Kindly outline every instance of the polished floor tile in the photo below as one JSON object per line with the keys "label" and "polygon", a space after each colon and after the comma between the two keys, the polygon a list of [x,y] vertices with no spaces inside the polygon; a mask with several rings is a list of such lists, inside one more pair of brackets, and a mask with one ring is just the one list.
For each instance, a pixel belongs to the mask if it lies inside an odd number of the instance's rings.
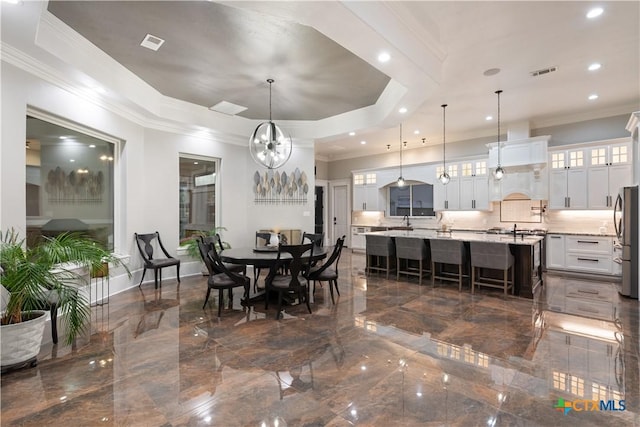
{"label": "polished floor tile", "polygon": [[546,275],[544,285],[533,300],[503,295],[500,291],[482,289],[474,295],[451,284],[426,282],[364,275],[364,256],[345,250],[341,261],[339,287],[341,295],[333,306],[327,286],[317,288],[310,315],[304,304],[285,307],[284,319],[276,321],[274,304],[266,311],[261,303],[246,310],[239,302],[240,293],[225,302],[222,318],[217,318],[216,297],[202,310],[207,281],[202,277],[185,278],[180,286],[168,279],[157,292],[148,284],[111,297],[109,304],[93,309],[91,331],[73,347],[43,345],[37,367],[4,374],[1,379],[1,425],[232,426],[477,426],[640,425],[639,302],[618,296],[616,283],[579,280],[567,277]]}

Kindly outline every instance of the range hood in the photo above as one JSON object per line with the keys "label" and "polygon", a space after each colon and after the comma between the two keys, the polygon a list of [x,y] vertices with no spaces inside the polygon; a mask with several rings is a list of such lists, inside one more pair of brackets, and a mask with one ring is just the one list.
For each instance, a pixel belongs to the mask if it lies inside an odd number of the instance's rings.
{"label": "range hood", "polygon": [[[507,173],[516,171],[540,170],[547,166],[548,155],[547,148],[550,135],[541,136],[508,141],[500,143],[500,163]],[[498,166],[498,142],[487,144],[489,151],[489,160],[488,164],[489,168],[494,169]]]}
{"label": "range hood", "polygon": [[506,174],[502,180],[490,180],[490,201],[501,201],[507,199],[510,195],[517,194],[524,195],[531,200],[548,200],[548,174],[546,170],[548,158],[548,153],[547,149],[550,136],[546,136],[529,137],[517,139],[510,139],[505,142],[501,142],[499,148],[497,142],[488,144],[489,152],[488,166],[492,172],[498,165],[498,149],[500,149],[500,164],[505,170]]}

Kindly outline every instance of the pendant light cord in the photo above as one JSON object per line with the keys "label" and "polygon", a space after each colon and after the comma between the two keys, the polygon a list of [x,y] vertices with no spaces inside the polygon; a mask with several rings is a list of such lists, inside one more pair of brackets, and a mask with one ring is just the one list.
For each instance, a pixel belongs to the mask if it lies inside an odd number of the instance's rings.
{"label": "pendant light cord", "polygon": [[402,140],[402,124],[400,124],[400,177],[402,178]]}
{"label": "pendant light cord", "polygon": [[269,84],[269,95],[270,93],[269,100],[269,121],[272,122],[272,84],[274,81],[274,80],[270,78],[266,80]]}
{"label": "pendant light cord", "polygon": [[447,104],[442,104],[441,106],[443,109],[443,173],[447,174],[446,173],[446,148],[445,150],[446,142],[446,110]]}
{"label": "pendant light cord", "polygon": [[500,168],[501,164],[501,144],[500,140],[501,136],[500,130],[500,95],[502,92],[502,90],[497,90],[495,93],[497,94],[498,98],[497,122],[498,128],[497,142],[498,146],[498,165]]}

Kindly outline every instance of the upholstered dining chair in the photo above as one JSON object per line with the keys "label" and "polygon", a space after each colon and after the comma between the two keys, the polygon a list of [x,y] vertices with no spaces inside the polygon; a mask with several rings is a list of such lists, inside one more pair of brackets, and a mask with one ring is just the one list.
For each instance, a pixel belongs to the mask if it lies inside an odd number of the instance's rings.
{"label": "upholstered dining chair", "polygon": [[[309,303],[309,290],[308,281],[305,276],[309,271],[314,247],[313,243],[301,245],[279,245],[278,255],[275,263],[272,265],[265,281],[265,309],[268,309],[269,299],[269,293],[273,291],[278,292],[278,306],[276,315],[276,319],[280,319],[282,304],[283,294],[296,293],[300,302],[305,301],[309,313],[312,313]],[[288,253],[292,257],[284,259],[280,257],[284,253]],[[281,274],[282,268],[286,265],[288,274]]]}
{"label": "upholstered dining chair", "polygon": [[207,280],[207,291],[203,307],[205,308],[210,296],[211,290],[218,290],[218,317],[221,317],[221,313],[223,305],[224,289],[228,290],[229,304],[231,307],[233,300],[233,287],[244,287],[244,299],[247,300],[249,296],[250,284],[250,278],[245,275],[239,274],[228,269],[221,259],[215,243],[205,243],[203,239],[199,239],[197,243],[204,262],[209,272],[209,276]]}
{"label": "upholstered dining chair", "polygon": [[344,235],[337,240],[331,255],[327,261],[321,265],[316,267],[312,267],[306,277],[309,281],[313,281],[313,289],[312,293],[315,293],[315,285],[317,281],[322,282],[328,282],[332,301],[335,305],[333,287],[340,297],[340,294],[337,281],[338,279],[338,265],[345,239]]}
{"label": "upholstered dining chair", "polygon": [[[163,245],[158,232],[143,234],[134,233],[137,246],[143,259],[144,267],[139,287],[142,283],[147,269],[153,269],[155,277],[155,288],[158,288],[158,284],[162,282],[162,269],[166,267],[176,266],[177,281],[180,283],[180,277],[179,273],[180,267],[180,260],[170,255]],[[154,247],[156,243],[164,257],[159,258],[155,257],[154,251]]]}

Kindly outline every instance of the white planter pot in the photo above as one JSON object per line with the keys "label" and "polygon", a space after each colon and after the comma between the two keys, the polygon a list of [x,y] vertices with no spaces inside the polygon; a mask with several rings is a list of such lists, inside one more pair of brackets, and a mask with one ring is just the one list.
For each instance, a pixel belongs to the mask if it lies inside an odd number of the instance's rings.
{"label": "white planter pot", "polygon": [[43,335],[44,331],[47,311],[33,311],[30,313],[36,313],[40,315],[34,319],[15,324],[3,325],[0,328],[1,337],[0,364],[3,368],[12,365],[23,363],[37,356],[40,350]]}

